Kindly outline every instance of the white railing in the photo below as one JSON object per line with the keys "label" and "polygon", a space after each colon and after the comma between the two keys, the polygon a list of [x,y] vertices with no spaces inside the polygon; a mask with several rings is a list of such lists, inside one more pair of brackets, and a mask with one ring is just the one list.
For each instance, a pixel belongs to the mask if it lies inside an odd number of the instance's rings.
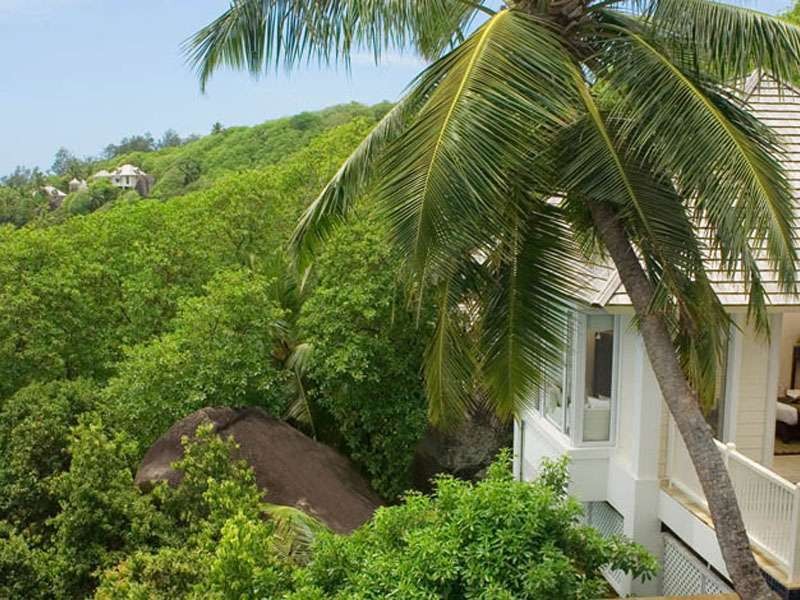
{"label": "white railing", "polygon": [[[759,550],[775,561],[784,569],[789,580],[794,581],[800,579],[800,498],[800,485],[791,483],[770,470],[737,451],[734,444],[725,444],[716,441],[730,475],[745,525],[752,544]],[[681,492],[707,511],[707,503],[687,450],[673,422],[670,424],[667,463],[668,484]]]}

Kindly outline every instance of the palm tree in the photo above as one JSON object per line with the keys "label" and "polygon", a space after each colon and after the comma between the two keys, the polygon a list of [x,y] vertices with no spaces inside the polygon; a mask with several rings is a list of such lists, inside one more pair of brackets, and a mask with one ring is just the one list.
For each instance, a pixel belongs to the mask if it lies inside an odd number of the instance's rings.
{"label": "palm tree", "polygon": [[[768,332],[760,264],[776,270],[787,292],[796,289],[791,188],[777,159],[782,148],[770,130],[750,115],[731,88],[757,68],[782,81],[798,76],[800,30],[769,16],[709,0],[512,0],[498,11],[482,0],[232,0],[230,9],[188,41],[186,49],[204,87],[217,67],[248,68],[253,74],[310,61],[347,65],[353,52],[369,50],[379,62],[383,53],[413,49],[431,61],[396,105],[361,144],[303,216],[294,241],[301,256],[307,256],[335,225],[347,217],[361,195],[369,194],[390,223],[393,241],[403,249],[417,288],[436,293],[439,324],[427,356],[426,377],[432,421],[448,424],[470,406],[469,382],[478,371],[490,403],[501,416],[513,415],[552,375],[561,358],[570,313],[575,307],[585,258],[613,261],[635,309],[638,325],[662,393],[688,449],[707,498],[726,566],[739,594],[746,599],[773,598],[752,555],[732,486],[701,407],[713,393],[714,374],[730,322],[709,281],[707,267],[743,274],[749,296],[749,316],[759,331]],[[463,322],[473,324],[472,335],[464,335]]]}

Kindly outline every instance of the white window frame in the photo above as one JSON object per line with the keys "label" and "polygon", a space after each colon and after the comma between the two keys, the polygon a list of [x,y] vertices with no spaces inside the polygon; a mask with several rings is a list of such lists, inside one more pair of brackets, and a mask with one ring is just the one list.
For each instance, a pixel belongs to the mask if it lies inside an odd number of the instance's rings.
{"label": "white window frame", "polygon": [[[575,347],[574,367],[576,372],[573,378],[573,385],[574,425],[571,437],[571,444],[575,447],[608,447],[616,445],[619,400],[621,323],[620,315],[612,314],[605,311],[596,310],[578,312],[578,325],[575,329],[581,332]],[[583,441],[584,410],[586,399],[586,338],[588,326],[588,319],[590,315],[610,316],[613,320],[612,375],[609,437],[608,441]]]}
{"label": "white window frame", "polygon": [[[570,415],[574,418],[575,393],[576,355],[577,345],[580,339],[578,335],[581,313],[576,310],[571,318],[573,318],[570,347],[565,352],[563,358],[565,364],[570,357],[568,369],[566,364],[561,368],[561,388],[564,394],[562,400],[564,407],[561,425],[552,419],[546,410],[546,390],[543,388],[539,390],[539,413],[549,425],[571,443],[572,433],[575,429],[575,423],[569,419]],[[567,406],[567,397],[570,401],[570,406]],[[570,381],[569,390],[566,384]],[[568,370],[573,371],[568,376]]]}

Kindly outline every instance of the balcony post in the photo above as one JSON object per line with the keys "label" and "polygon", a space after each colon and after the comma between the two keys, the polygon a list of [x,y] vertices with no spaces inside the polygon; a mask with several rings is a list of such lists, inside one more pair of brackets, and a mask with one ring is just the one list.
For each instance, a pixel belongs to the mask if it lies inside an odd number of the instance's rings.
{"label": "balcony post", "polygon": [[788,567],[788,575],[790,584],[800,580],[800,484],[795,484],[793,499],[791,527],[791,541],[790,559]]}

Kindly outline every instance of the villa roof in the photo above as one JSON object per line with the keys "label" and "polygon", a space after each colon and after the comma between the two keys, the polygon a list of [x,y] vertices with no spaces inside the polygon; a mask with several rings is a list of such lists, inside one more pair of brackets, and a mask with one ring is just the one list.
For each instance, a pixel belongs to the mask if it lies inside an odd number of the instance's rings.
{"label": "villa roof", "polygon": [[143,173],[143,171],[137,167],[129,164],[124,164],[114,171],[115,176],[116,175],[128,176],[133,175],[139,175]]}
{"label": "villa roof", "polygon": [[46,185],[41,189],[46,193],[51,196],[63,197],[67,195],[56,187],[50,185]]}
{"label": "villa roof", "polygon": [[124,164],[110,172],[104,169],[97,172],[91,177],[96,178],[118,176],[143,176],[147,174],[140,168],[130,164]]}
{"label": "villa roof", "polygon": [[[794,192],[795,202],[794,208],[795,216],[796,239],[800,239],[800,141],[800,90],[784,84],[780,85],[771,78],[754,73],[745,83],[745,97],[751,111],[765,124],[771,126],[784,143],[784,155],[782,159],[787,176]],[[595,306],[610,307],[630,306],[630,301],[615,269],[609,265],[590,265],[586,300]],[[747,290],[741,271],[730,277],[709,261],[708,274],[722,303],[729,306],[746,306],[748,302]],[[775,306],[800,304],[800,298],[785,294],[781,291],[777,273],[771,268],[766,260],[758,260],[769,304]]]}

